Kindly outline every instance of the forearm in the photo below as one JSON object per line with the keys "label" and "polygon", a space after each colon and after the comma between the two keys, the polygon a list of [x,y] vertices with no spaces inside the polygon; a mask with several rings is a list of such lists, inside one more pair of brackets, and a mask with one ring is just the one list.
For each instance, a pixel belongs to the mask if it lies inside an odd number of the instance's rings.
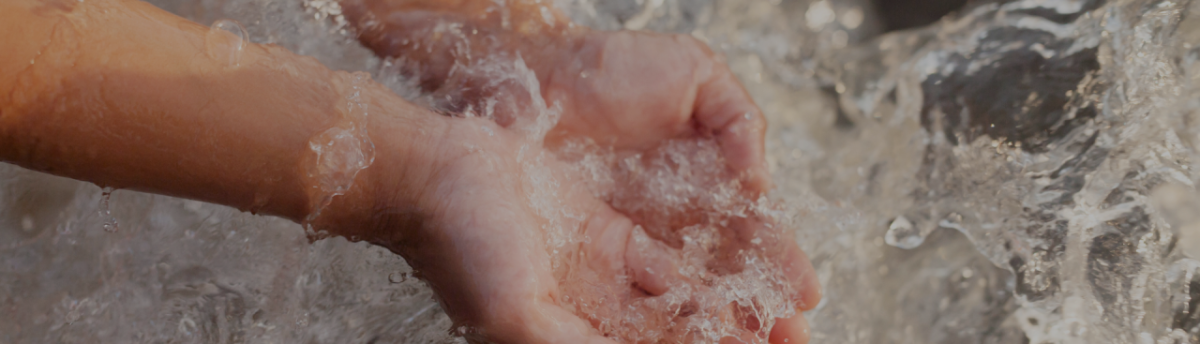
{"label": "forearm", "polygon": [[[59,1],[8,0],[0,4],[0,45],[12,48],[0,57],[0,160],[59,175],[90,181],[102,186],[140,190],[213,202],[301,221],[311,213],[321,190],[314,190],[313,164],[317,163],[309,141],[347,118],[346,102],[355,81],[349,74],[330,71],[312,59],[296,56],[279,47],[246,44],[233,66],[226,55],[210,55],[212,47],[230,43],[231,35],[210,37],[208,28],[187,21],[137,1]],[[372,110],[366,124],[373,136],[403,136],[427,122],[426,114],[368,80],[361,85],[363,102]],[[360,185],[346,196],[362,204],[336,203],[339,209],[373,208],[372,195]],[[370,179],[373,173],[360,173],[356,179]],[[384,127],[398,132],[378,133]]]}

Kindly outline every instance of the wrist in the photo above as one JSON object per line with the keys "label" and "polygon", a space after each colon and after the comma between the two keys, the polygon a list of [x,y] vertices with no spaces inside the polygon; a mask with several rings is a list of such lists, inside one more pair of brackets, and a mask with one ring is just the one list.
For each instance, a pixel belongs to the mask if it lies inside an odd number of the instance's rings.
{"label": "wrist", "polygon": [[375,151],[374,161],[355,176],[352,186],[344,193],[333,197],[327,206],[319,210],[320,214],[308,223],[315,231],[346,237],[353,241],[361,240],[391,247],[420,225],[425,212],[420,206],[424,186],[430,184],[435,176],[436,150],[443,134],[448,128],[447,118],[407,102],[379,84],[369,82],[363,91],[363,97],[368,109],[367,131]]}

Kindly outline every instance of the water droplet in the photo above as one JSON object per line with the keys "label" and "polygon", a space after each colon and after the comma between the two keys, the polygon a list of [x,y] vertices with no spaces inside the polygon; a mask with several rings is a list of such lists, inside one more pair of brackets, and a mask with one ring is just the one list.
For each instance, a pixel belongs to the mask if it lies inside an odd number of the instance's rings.
{"label": "water droplet", "polygon": [[919,230],[915,228],[911,222],[901,215],[892,222],[885,236],[885,242],[891,246],[904,249],[912,249],[917,247],[922,243],[924,239]]}
{"label": "water droplet", "polygon": [[409,274],[407,273],[391,273],[388,277],[389,282],[395,284],[403,283],[407,281]]}
{"label": "water droplet", "polygon": [[116,190],[110,187],[104,187],[101,198],[101,205],[100,212],[104,221],[103,227],[105,231],[111,233],[115,232],[119,229],[117,220],[112,214],[110,207],[111,194]]}
{"label": "water droplet", "polygon": [[314,214],[310,214],[309,218],[305,220],[303,227],[305,229],[306,239],[312,244],[320,240],[328,238],[332,236],[329,232],[323,229],[319,230],[315,228],[312,224],[313,219],[317,218],[318,214],[314,212]]}
{"label": "water droplet", "polygon": [[206,47],[209,57],[217,61],[230,67],[237,67],[240,63],[239,59],[241,54],[244,49],[248,35],[241,24],[234,20],[222,19],[213,23],[206,37]]}

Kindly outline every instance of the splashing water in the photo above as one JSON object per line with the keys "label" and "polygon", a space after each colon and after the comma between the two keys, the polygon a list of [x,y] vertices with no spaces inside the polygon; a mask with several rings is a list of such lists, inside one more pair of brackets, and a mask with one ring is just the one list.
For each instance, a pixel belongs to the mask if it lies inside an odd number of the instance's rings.
{"label": "splashing water", "polygon": [[[629,183],[657,191],[659,204],[689,204],[773,214],[787,228],[794,228],[817,269],[826,293],[822,304],[807,314],[817,343],[1200,343],[1200,199],[1192,166],[1200,139],[1200,92],[1192,83],[1200,74],[1200,6],[1189,1],[1113,0],[1048,0],[976,1],[930,27],[876,36],[879,21],[865,0],[702,0],[620,1],[561,0],[557,3],[579,23],[602,29],[642,29],[692,34],[723,53],[770,119],[767,145],[782,211],[754,199],[722,204],[717,192],[698,192],[687,185],[706,185],[705,174],[672,172],[676,180],[643,179],[620,157],[581,153],[579,166],[599,183]],[[333,238],[309,245],[298,225],[207,204],[123,191],[109,201],[122,231],[104,232],[100,188],[4,165],[0,173],[0,308],[0,342],[364,342],[431,343],[462,342],[446,334],[451,325],[424,286],[407,275],[412,270],[386,250]],[[159,6],[204,23],[231,18],[247,24],[244,40],[279,44],[340,70],[377,71],[376,80],[389,80],[388,67],[345,36],[328,1],[297,2],[257,0],[159,1]],[[703,142],[677,142],[644,159],[669,162],[684,151],[697,170],[713,166]],[[677,238],[684,246],[702,247],[706,228],[701,226]],[[760,284],[729,278],[730,294],[759,293]],[[523,84],[519,65],[499,69],[511,84]],[[626,210],[643,206],[615,191],[607,196]],[[650,163],[645,168],[677,168],[681,165]],[[664,236],[648,225],[646,236]],[[554,104],[539,104],[540,110],[553,112]]]}
{"label": "splashing water", "polygon": [[[473,84],[471,92],[492,95],[478,100],[464,100],[461,85],[451,84],[417,98],[434,109],[457,116],[483,117],[500,123],[527,139],[518,156],[532,207],[539,216],[547,220],[548,250],[555,258],[552,266],[566,300],[563,306],[596,323],[602,334],[628,342],[657,342],[687,335],[702,341],[716,341],[729,336],[755,339],[764,343],[775,318],[792,316],[797,292],[784,287],[786,280],[776,262],[765,260],[780,238],[761,234],[756,245],[736,249],[723,243],[732,222],[751,218],[769,221],[775,216],[768,201],[745,199],[737,182],[726,182],[726,166],[713,139],[675,140],[645,154],[622,155],[588,141],[574,142],[557,152],[526,154],[543,145],[543,140],[561,116],[561,106],[544,101],[536,75],[527,67],[521,55],[510,58],[499,56],[472,59],[453,68],[456,74],[487,82]],[[628,283],[616,283],[623,291],[598,291],[596,278],[565,264],[582,255],[575,248],[592,239],[574,229],[585,227],[586,214],[559,203],[563,185],[572,182],[555,176],[548,164],[566,159],[598,198],[608,201],[617,210],[637,218],[642,226],[635,230],[639,245],[652,245],[656,238],[682,250],[676,259],[692,269],[681,271],[683,278],[705,282],[703,287],[673,285],[667,293],[650,299],[628,290],[633,276],[617,276]],[[743,331],[736,317],[724,316],[730,304],[737,304],[739,312],[752,312],[763,326]],[[400,60],[387,63],[382,74],[404,69],[392,63],[412,63]],[[396,88],[408,87],[403,77],[383,79],[397,81]],[[681,218],[691,225],[674,232]],[[715,267],[718,261],[729,266]],[[621,300],[604,299],[611,295]]]}
{"label": "splashing water", "polygon": [[[352,187],[357,174],[371,165],[375,159],[374,144],[367,133],[367,120],[370,110],[361,97],[361,86],[371,78],[366,73],[358,72],[349,75],[341,74],[338,83],[345,100],[340,119],[335,125],[312,138],[309,143],[309,148],[315,155],[315,162],[307,171],[307,176],[314,182],[314,186],[308,192],[315,204],[311,205],[312,213],[304,221],[306,225],[320,216],[323,209],[331,203],[333,197],[344,194]],[[314,237],[317,233],[308,233]],[[312,232],[311,225],[307,230]]]}

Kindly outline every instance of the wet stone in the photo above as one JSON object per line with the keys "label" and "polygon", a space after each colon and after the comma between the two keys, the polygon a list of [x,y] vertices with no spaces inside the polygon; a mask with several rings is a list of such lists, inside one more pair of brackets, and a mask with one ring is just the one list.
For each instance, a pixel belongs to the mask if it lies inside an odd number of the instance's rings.
{"label": "wet stone", "polygon": [[[1075,41],[1058,41],[1051,33],[1026,29],[1000,28],[988,31],[980,46],[985,49],[970,55],[952,55],[945,64],[954,68],[929,75],[922,84],[925,99],[922,111],[922,124],[931,131],[944,131],[951,144],[970,142],[981,136],[1020,144],[1022,149],[1032,152],[1044,151],[1047,145],[1061,138],[1097,114],[1094,106],[1074,107],[1069,106],[1075,99],[1071,94],[1089,74],[1095,73],[1099,68],[1096,48],[1086,49],[1067,55]],[[1047,58],[1042,50],[1050,51],[1055,55]],[[1017,49],[1010,48],[1014,43],[1023,45]],[[979,60],[990,61],[981,67]]]}
{"label": "wet stone", "polygon": [[1186,284],[1188,298],[1188,302],[1182,307],[1176,309],[1172,322],[1172,328],[1183,330],[1188,332],[1193,342],[1200,338],[1200,276],[1196,276]]}
{"label": "wet stone", "polygon": [[1058,273],[1057,263],[1044,251],[1038,251],[1027,260],[1019,256],[1013,256],[1009,262],[1009,266],[1016,274],[1016,285],[1015,292],[1031,301],[1038,301],[1052,296],[1060,290],[1060,277]]}
{"label": "wet stone", "polygon": [[1047,7],[1036,7],[1029,9],[1020,10],[1009,12],[1013,14],[1022,14],[1041,17],[1059,24],[1069,24],[1074,22],[1082,16],[1100,7],[1107,2],[1105,0],[1081,0],[1082,4],[1080,4],[1078,10],[1060,12],[1059,9]]}
{"label": "wet stone", "polygon": [[1133,210],[1100,226],[1097,230],[1105,233],[1093,239],[1089,248],[1088,261],[1088,279],[1092,285],[1096,296],[1108,305],[1130,297],[1125,295],[1130,288],[1136,275],[1143,269],[1148,257],[1143,257],[1139,245],[1148,235],[1152,240],[1157,234],[1148,216],[1142,208],[1134,208]]}

